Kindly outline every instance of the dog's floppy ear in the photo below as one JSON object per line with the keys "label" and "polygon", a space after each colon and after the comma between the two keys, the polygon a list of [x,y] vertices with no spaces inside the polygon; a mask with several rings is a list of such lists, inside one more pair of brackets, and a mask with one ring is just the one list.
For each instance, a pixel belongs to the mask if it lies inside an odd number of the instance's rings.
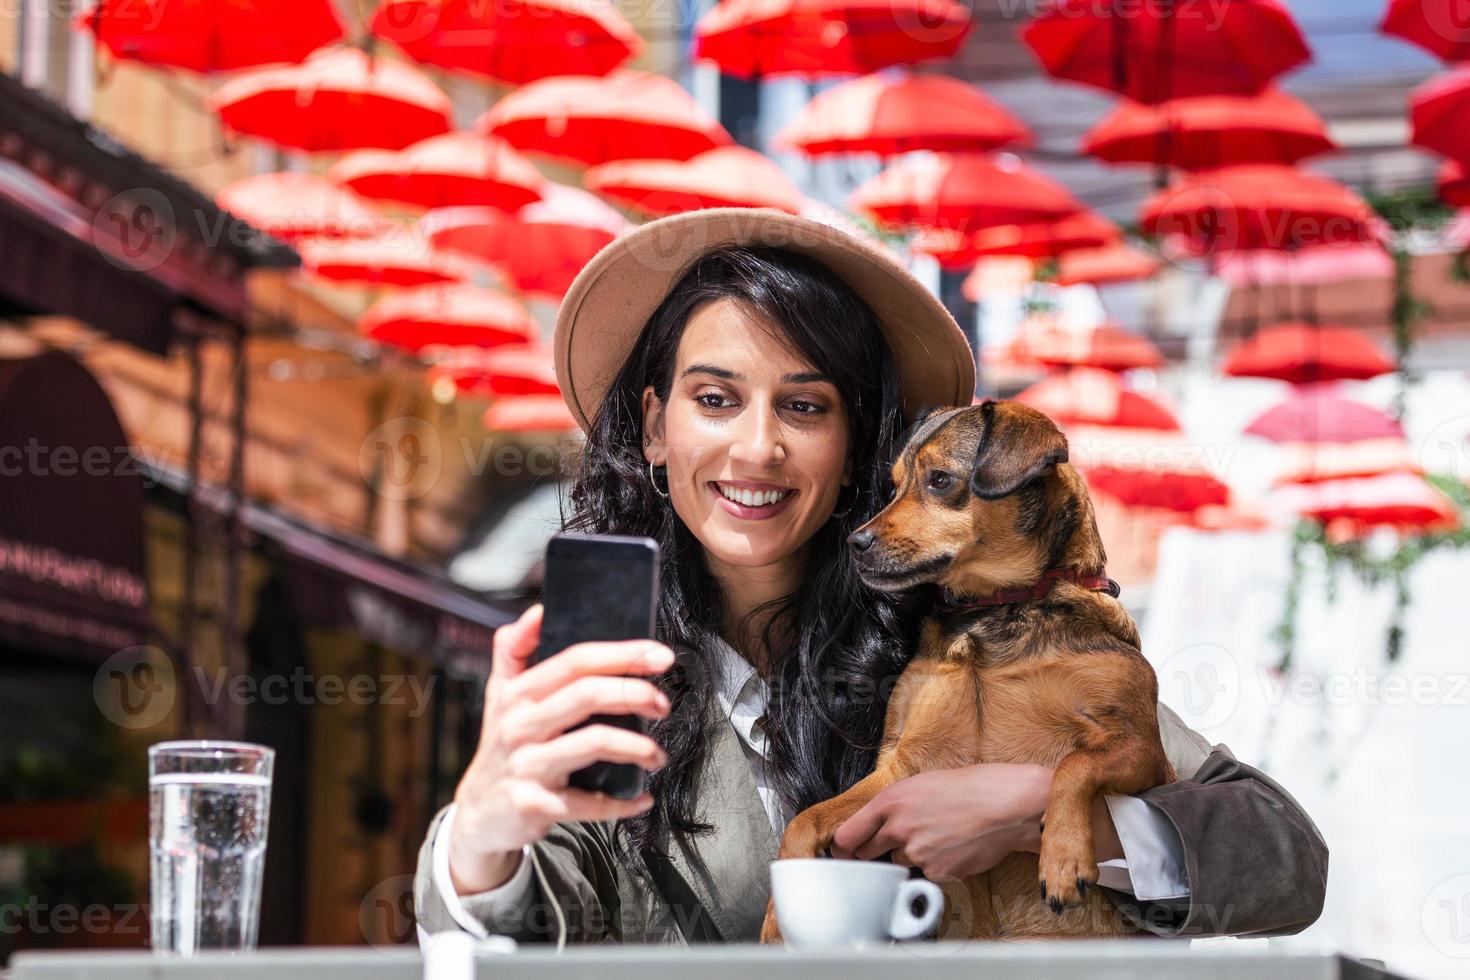
{"label": "dog's floppy ear", "polygon": [[1057,464],[1068,461],[1068,449],[1065,437],[1051,419],[1039,411],[1017,403],[988,400],[981,405],[984,428],[970,476],[970,488],[975,495],[986,500],[1000,499],[1013,493]]}

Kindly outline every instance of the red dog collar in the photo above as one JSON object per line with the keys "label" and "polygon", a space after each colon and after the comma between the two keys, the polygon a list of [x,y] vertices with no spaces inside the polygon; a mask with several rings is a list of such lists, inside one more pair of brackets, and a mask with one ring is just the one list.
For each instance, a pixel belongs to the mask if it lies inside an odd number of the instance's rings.
{"label": "red dog collar", "polygon": [[988,596],[976,597],[956,595],[946,588],[941,590],[940,606],[945,611],[953,611],[1010,604],[1042,598],[1048,593],[1056,580],[1064,579],[1094,591],[1107,592],[1116,598],[1120,591],[1117,583],[1110,579],[1104,569],[1094,573],[1084,573],[1069,568],[1055,568],[1047,570],[1032,586],[1000,590]]}

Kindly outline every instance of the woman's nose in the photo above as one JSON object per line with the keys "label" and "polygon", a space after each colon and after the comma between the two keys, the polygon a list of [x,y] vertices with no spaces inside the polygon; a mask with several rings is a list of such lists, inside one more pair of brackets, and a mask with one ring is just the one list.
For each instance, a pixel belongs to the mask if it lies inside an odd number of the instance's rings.
{"label": "woman's nose", "polygon": [[747,411],[741,421],[741,426],[731,452],[732,456],[752,465],[767,465],[784,460],[785,454],[780,423],[771,413],[766,411]]}

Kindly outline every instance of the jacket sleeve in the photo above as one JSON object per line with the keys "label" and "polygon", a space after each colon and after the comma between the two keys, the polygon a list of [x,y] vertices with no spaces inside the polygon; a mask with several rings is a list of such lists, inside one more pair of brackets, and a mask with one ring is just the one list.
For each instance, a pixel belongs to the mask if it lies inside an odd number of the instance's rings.
{"label": "jacket sleeve", "polygon": [[1327,844],[1309,816],[1281,785],[1261,771],[1239,761],[1225,744],[1213,745],[1188,728],[1170,709],[1158,706],[1164,745],[1179,779],[1136,795],[1166,816],[1180,835],[1190,890],[1188,898],[1143,901],[1128,893],[1104,887],[1104,892],[1131,921],[1157,936],[1223,936],[1261,937],[1289,935],[1302,931],[1321,915],[1325,897],[1328,860]]}
{"label": "jacket sleeve", "polygon": [[[616,941],[615,925],[619,920],[618,865],[610,843],[606,823],[565,822],[556,824],[545,838],[531,846],[532,881],[523,901],[491,903],[472,895],[459,897],[460,906],[484,926],[488,934],[508,936],[522,943],[556,942],[558,950],[567,943]],[[433,871],[433,844],[447,808],[435,815],[420,849],[414,883],[414,907],[418,925],[428,934],[459,929],[435,883]]]}

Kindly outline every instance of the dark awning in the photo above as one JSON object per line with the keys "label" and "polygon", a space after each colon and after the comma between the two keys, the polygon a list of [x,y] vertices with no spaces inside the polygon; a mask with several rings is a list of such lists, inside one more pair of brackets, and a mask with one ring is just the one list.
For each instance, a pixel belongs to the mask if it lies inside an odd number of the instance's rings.
{"label": "dark awning", "polygon": [[[366,542],[356,541],[301,523],[263,505],[247,502],[241,510],[242,525],[257,537],[256,547],[278,558],[295,612],[307,621],[346,630],[401,653],[426,657],[461,674],[488,674],[492,631],[520,613],[516,606],[490,601],[455,584],[440,570],[386,556]],[[187,478],[177,471],[148,466],[147,477],[180,501]],[[228,495],[218,487],[205,487],[195,500],[220,511],[227,509]]]}
{"label": "dark awning", "polygon": [[176,310],[182,307],[243,325],[248,306],[243,273],[253,267],[291,267],[300,263],[295,251],[225,211],[198,190],[8,74],[0,73],[0,240],[0,312],[69,315],[149,351],[163,353],[172,339]]}
{"label": "dark awning", "polygon": [[65,354],[49,352],[31,358],[0,361],[0,634],[13,642],[91,656],[103,656],[154,639],[149,611],[144,545],[144,486],[122,427],[105,392],[85,367]]}

